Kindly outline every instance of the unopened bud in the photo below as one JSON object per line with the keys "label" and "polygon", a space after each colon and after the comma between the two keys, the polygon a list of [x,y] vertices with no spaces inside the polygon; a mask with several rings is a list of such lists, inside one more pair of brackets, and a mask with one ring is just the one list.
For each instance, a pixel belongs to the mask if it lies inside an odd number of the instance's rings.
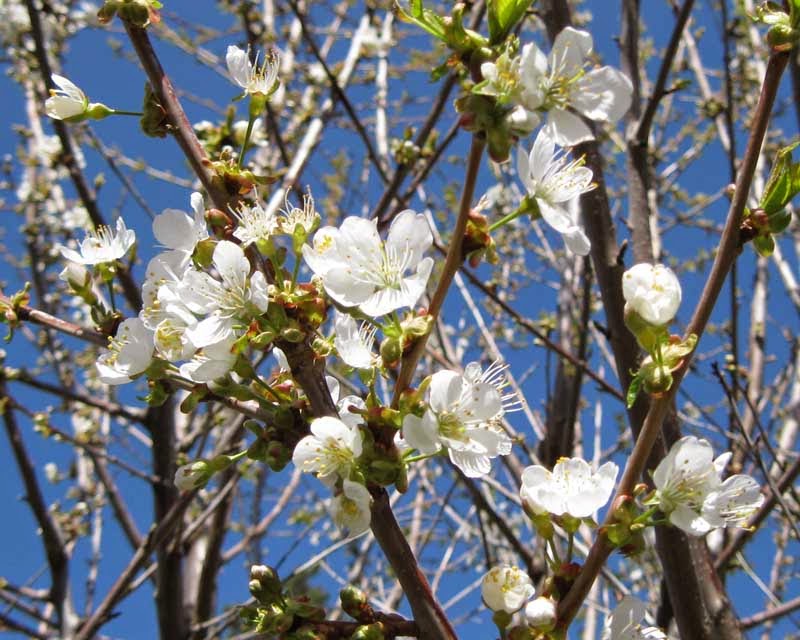
{"label": "unopened bud", "polygon": [[351,636],[352,640],[384,640],[384,629],[382,623],[374,623],[367,625],[363,625],[357,628],[355,632]]}
{"label": "unopened bud", "polygon": [[382,342],[380,346],[380,353],[384,366],[390,366],[401,358],[402,354],[402,349],[400,339],[396,337],[387,337]]}
{"label": "unopened bud", "polygon": [[556,603],[550,597],[538,597],[526,605],[525,610],[525,616],[528,624],[540,631],[549,631],[554,628],[556,620]]}
{"label": "unopened bud", "polygon": [[349,585],[340,591],[340,600],[343,610],[351,617],[356,620],[363,621],[371,620],[374,613],[368,602],[367,596],[363,591],[352,585]]}

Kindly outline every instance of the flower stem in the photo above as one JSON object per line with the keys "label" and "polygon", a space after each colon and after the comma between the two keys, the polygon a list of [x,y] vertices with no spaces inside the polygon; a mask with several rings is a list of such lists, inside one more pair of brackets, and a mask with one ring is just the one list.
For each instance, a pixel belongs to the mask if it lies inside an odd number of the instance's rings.
{"label": "flower stem", "polygon": [[490,233],[503,226],[511,222],[522,215],[523,211],[519,208],[491,224],[488,229]]}
{"label": "flower stem", "polygon": [[237,162],[237,168],[241,169],[242,165],[249,143],[256,116],[257,115],[251,105],[249,112],[248,123],[244,139]]}
{"label": "flower stem", "polygon": [[133,116],[140,117],[144,115],[142,112],[138,112],[122,110],[112,109],[112,114],[115,115]]}
{"label": "flower stem", "polygon": [[113,286],[113,280],[107,280],[106,283],[109,294],[109,300],[111,308],[112,313],[117,311],[116,310],[115,296]]}

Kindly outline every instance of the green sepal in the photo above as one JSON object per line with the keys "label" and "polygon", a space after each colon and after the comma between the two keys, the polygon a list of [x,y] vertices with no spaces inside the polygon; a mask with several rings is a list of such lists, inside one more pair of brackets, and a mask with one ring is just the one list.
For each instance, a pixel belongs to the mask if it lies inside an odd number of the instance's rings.
{"label": "green sepal", "polygon": [[768,223],[770,232],[774,234],[782,232],[787,228],[791,221],[791,213],[784,209],[768,216]]}
{"label": "green sepal", "polygon": [[775,246],[774,239],[770,235],[766,236],[759,236],[753,239],[753,246],[760,256],[765,257],[771,256],[774,251]]}

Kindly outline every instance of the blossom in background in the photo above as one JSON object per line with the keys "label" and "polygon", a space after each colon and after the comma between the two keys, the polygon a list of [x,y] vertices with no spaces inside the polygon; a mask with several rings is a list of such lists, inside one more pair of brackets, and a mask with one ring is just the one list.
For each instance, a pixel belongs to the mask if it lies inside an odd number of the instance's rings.
{"label": "blossom in background", "polygon": [[95,265],[112,262],[122,258],[134,244],[136,240],[135,231],[126,228],[123,218],[117,218],[115,231],[107,226],[101,226],[95,231],[88,231],[85,238],[79,245],[79,252],[60,245],[59,250],[64,258],[76,263],[86,265]]}
{"label": "blossom in background", "polygon": [[595,473],[587,462],[579,458],[561,458],[555,465],[552,472],[544,467],[537,465],[527,467],[523,473],[520,494],[524,504],[536,514],[567,515],[577,518],[588,518],[607,503],[614,487],[618,471],[617,465],[612,462],[605,463]]}
{"label": "blossom in background", "polygon": [[363,322],[359,325],[351,316],[337,312],[334,322],[334,345],[340,357],[347,365],[359,369],[368,369],[376,366],[378,357],[373,351],[373,347],[377,328]]}
{"label": "blossom in background", "polygon": [[121,323],[114,338],[109,340],[109,348],[101,354],[96,365],[101,382],[111,385],[118,385],[130,382],[132,377],[145,371],[151,362],[153,350],[153,332],[149,330],[139,318],[130,318]]}
{"label": "blossom in background", "polygon": [[186,273],[178,288],[179,295],[189,309],[199,315],[207,316],[188,332],[189,339],[198,348],[214,344],[228,339],[242,329],[251,319],[265,313],[268,307],[267,283],[263,273],[257,271],[250,277],[250,264],[240,246],[229,241],[220,241],[214,250],[212,262],[221,279],[217,280],[206,273],[192,269]]}
{"label": "blossom in background", "polygon": [[611,616],[607,619],[601,640],[667,640],[667,635],[657,627],[641,625],[646,613],[646,608],[643,602],[632,596],[625,596],[619,603]]}
{"label": "blossom in background", "polygon": [[[433,259],[422,257],[432,244],[432,235],[424,217],[406,209],[392,221],[386,242],[381,241],[377,228],[377,221],[353,217],[346,218],[340,227],[324,227],[315,234],[312,247],[303,245],[303,257],[313,272],[321,278],[326,292],[338,303],[347,307],[357,307],[368,316],[377,317],[403,307],[413,307],[424,291],[433,266]],[[405,275],[408,270],[412,271],[411,275]]]}
{"label": "blossom in background", "polygon": [[364,485],[345,478],[343,482],[342,492],[332,498],[328,506],[332,518],[337,527],[343,530],[347,537],[354,537],[359,535],[369,528],[371,520],[371,513],[370,508],[372,500],[370,493]]}
{"label": "blossom in background", "polygon": [[253,63],[250,63],[248,52],[232,45],[227,48],[226,57],[226,62],[229,74],[234,83],[241,87],[247,95],[260,94],[267,97],[277,88],[278,76],[280,64],[280,55],[276,49],[270,49],[265,56],[264,60],[259,64],[258,55]]}
{"label": "blossom in background", "polygon": [[742,526],[750,515],[760,507],[764,499],[758,484],[752,477],[745,475],[734,475],[722,481],[721,476],[731,455],[730,451],[715,458],[709,441],[686,435],[675,443],[653,473],[653,479],[656,489],[652,500],[668,517],[671,523],[691,535],[700,536],[715,528],[730,526]]}
{"label": "blossom in background", "polygon": [[587,255],[591,245],[574,215],[565,205],[575,197],[594,188],[592,171],[583,165],[583,159],[568,161],[565,150],[556,150],[555,141],[546,128],[542,129],[537,136],[529,155],[520,146],[518,154],[518,173],[530,197],[534,198],[545,222],[561,234],[568,249],[578,255]]}
{"label": "blossom in background", "polygon": [[209,237],[205,219],[205,207],[201,193],[193,192],[190,197],[190,202],[193,213],[192,217],[179,209],[166,209],[154,218],[152,226],[154,235],[157,241],[168,249],[183,252],[189,255],[193,253],[198,242],[205,240]]}
{"label": "blossom in background", "polygon": [[493,612],[504,611],[511,614],[519,610],[533,597],[535,590],[530,578],[527,574],[517,567],[503,564],[494,567],[485,574],[481,584],[481,593],[483,601]]}
{"label": "blossom in background", "polygon": [[622,282],[623,294],[626,301],[626,312],[633,311],[648,323],[655,325],[665,325],[672,321],[680,305],[682,294],[680,282],[672,270],[660,264],[639,263],[624,272]]}
{"label": "blossom in background", "polygon": [[470,364],[463,375],[452,371],[439,371],[430,378],[429,407],[421,418],[412,414],[406,415],[403,422],[403,438],[407,444],[425,454],[431,454],[446,448],[451,461],[469,477],[479,477],[489,472],[492,458],[510,453],[512,444],[511,440],[498,423],[503,414],[503,397],[497,383],[488,382],[480,373],[480,365]]}
{"label": "blossom in background", "polygon": [[520,61],[521,103],[528,111],[546,111],[548,115],[548,128],[556,143],[562,146],[572,146],[595,138],[590,129],[571,109],[591,120],[614,123],[624,115],[630,106],[632,98],[632,84],[624,73],[608,65],[586,72],[587,60],[593,49],[592,37],[588,32],[567,27],[556,36],[550,55],[546,56],[533,42],[523,47]]}
{"label": "blossom in background", "polygon": [[347,478],[357,458],[361,455],[363,438],[362,434],[358,427],[347,424],[341,420],[331,417],[321,417],[312,421],[310,426],[311,434],[301,439],[295,447],[292,458],[296,467],[305,473],[315,473],[319,479],[330,486],[335,482],[337,476]]}

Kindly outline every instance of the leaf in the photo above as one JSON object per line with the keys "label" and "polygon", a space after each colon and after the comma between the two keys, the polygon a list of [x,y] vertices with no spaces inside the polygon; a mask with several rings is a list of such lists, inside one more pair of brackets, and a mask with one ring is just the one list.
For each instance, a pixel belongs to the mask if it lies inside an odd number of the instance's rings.
{"label": "leaf", "polygon": [[641,373],[637,372],[637,374],[633,377],[627,391],[626,398],[626,405],[629,410],[635,403],[642,386],[643,380]]}
{"label": "leaf", "polygon": [[400,19],[408,23],[415,24],[436,38],[446,42],[444,27],[442,18],[431,11],[424,8],[421,0],[411,0],[409,7],[410,13],[404,9],[400,3],[396,1],[393,6],[395,14]]}
{"label": "leaf", "polygon": [[800,163],[792,162],[792,152],[800,143],[799,141],[779,150],[768,181],[759,205],[768,215],[773,215],[785,207],[800,190]]}
{"label": "leaf", "polygon": [[791,213],[784,209],[781,210],[773,214],[769,215],[768,221],[770,233],[774,234],[779,233],[785,230],[791,222]]}
{"label": "leaf", "polygon": [[503,41],[511,30],[516,26],[532,3],[532,0],[489,0],[488,5],[488,16],[490,39],[490,44],[494,45]]}

